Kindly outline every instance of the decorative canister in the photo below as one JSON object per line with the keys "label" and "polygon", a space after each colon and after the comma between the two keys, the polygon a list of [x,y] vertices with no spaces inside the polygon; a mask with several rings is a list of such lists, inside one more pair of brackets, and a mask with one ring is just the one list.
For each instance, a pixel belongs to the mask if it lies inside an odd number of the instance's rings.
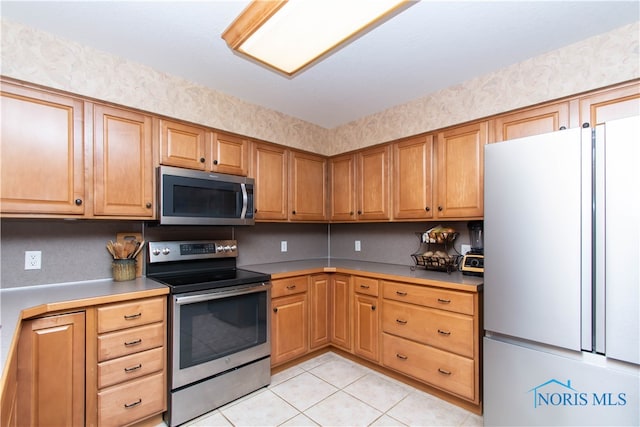
{"label": "decorative canister", "polygon": [[132,280],[136,278],[136,258],[127,258],[125,259],[114,259],[112,263],[113,279],[116,281],[125,281]]}

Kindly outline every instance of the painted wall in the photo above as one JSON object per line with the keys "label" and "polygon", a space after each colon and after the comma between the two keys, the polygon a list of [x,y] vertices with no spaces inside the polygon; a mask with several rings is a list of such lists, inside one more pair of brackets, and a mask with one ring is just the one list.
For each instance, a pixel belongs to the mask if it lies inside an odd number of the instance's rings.
{"label": "painted wall", "polygon": [[640,21],[612,31],[539,56],[389,109],[330,130],[262,107],[250,104],[233,97],[97,50],[20,24],[2,20],[1,58],[3,75],[217,128],[276,143],[328,155],[336,154],[416,134],[640,77],[639,55]]}

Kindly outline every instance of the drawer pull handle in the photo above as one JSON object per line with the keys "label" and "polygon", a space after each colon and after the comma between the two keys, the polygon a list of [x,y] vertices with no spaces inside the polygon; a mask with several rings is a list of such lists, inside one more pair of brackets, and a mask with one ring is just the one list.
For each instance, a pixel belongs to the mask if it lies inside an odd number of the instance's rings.
{"label": "drawer pull handle", "polygon": [[407,294],[407,292],[401,291],[396,291],[396,294],[399,296],[406,296]]}
{"label": "drawer pull handle", "polygon": [[446,331],[439,329],[437,330],[438,334],[446,336],[448,336],[452,333],[450,331]]}
{"label": "drawer pull handle", "polygon": [[403,360],[407,360],[409,358],[405,355],[404,355],[396,353],[396,357],[399,359]]}
{"label": "drawer pull handle", "polygon": [[438,372],[444,375],[451,375],[451,371],[448,371],[441,368],[438,368]]}
{"label": "drawer pull handle", "polygon": [[401,325],[406,325],[408,321],[407,320],[397,319],[396,318],[396,322]]}
{"label": "drawer pull handle", "polygon": [[139,313],[128,315],[124,315],[124,319],[127,320],[134,320],[139,318],[143,315],[142,314],[140,311]]}
{"label": "drawer pull handle", "polygon": [[292,290],[296,288],[296,287],[295,283],[294,285],[289,285],[285,287],[289,290]]}
{"label": "drawer pull handle", "polygon": [[140,338],[138,339],[133,341],[129,341],[124,343],[125,346],[132,346],[140,344],[142,341],[142,339]]}
{"label": "drawer pull handle", "polygon": [[129,404],[124,403],[124,408],[131,408],[136,406],[142,403],[142,399],[140,397],[137,401]]}
{"label": "drawer pull handle", "polygon": [[137,370],[142,368],[142,364],[138,364],[138,365],[130,367],[125,367],[124,370],[127,373],[129,373]]}
{"label": "drawer pull handle", "polygon": [[362,285],[361,283],[360,288],[364,289],[368,289],[371,287],[368,285]]}
{"label": "drawer pull handle", "polygon": [[446,299],[438,298],[437,300],[438,302],[443,304],[447,304],[451,303],[451,300],[450,299]]}

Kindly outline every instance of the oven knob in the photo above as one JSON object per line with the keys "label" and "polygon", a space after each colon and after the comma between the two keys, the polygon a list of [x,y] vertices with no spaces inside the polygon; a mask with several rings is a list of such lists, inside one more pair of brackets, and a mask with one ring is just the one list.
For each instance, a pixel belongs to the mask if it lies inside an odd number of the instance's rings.
{"label": "oven knob", "polygon": [[231,246],[227,245],[224,247],[224,251],[226,252],[230,252],[231,250]]}
{"label": "oven knob", "polygon": [[237,245],[231,245],[230,249],[235,252],[237,249]]}
{"label": "oven knob", "polygon": [[216,252],[222,252],[224,251],[224,247],[221,245],[217,246],[216,247]]}
{"label": "oven knob", "polygon": [[159,250],[161,249],[155,248],[152,250],[152,254],[156,256],[160,255],[161,251]]}
{"label": "oven knob", "polygon": [[162,253],[163,255],[167,255],[171,252],[170,249],[165,247],[165,248],[162,249]]}

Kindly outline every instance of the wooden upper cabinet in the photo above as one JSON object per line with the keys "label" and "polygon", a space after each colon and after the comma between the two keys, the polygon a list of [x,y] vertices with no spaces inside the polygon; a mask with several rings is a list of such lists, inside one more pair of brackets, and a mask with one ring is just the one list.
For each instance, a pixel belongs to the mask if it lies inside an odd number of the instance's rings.
{"label": "wooden upper cabinet", "polygon": [[497,142],[541,134],[565,129],[570,127],[569,118],[569,102],[563,102],[521,111],[515,113],[502,115],[493,120],[493,134],[491,138],[491,142]]}
{"label": "wooden upper cabinet", "polygon": [[201,127],[159,118],[159,139],[161,164],[165,165],[244,176],[248,175],[249,151],[250,147],[247,139],[221,132],[215,132]]}
{"label": "wooden upper cabinet", "polygon": [[214,132],[211,147],[211,155],[212,163],[211,170],[216,172],[236,175],[247,176],[249,167],[249,153],[250,145],[247,139],[232,135],[220,132]]}
{"label": "wooden upper cabinet", "polygon": [[582,126],[586,123],[593,127],[604,122],[633,116],[640,115],[640,83],[636,82],[628,85],[582,97],[579,100],[579,125]]}
{"label": "wooden upper cabinet", "polygon": [[251,175],[255,179],[254,202],[256,211],[255,216],[255,220],[286,220],[288,217],[288,200],[287,196],[288,188],[288,170],[287,151],[283,148],[271,144],[253,143],[252,156],[253,162]]}
{"label": "wooden upper cabinet", "polygon": [[393,144],[394,172],[394,219],[431,219],[434,211],[432,190],[433,170],[433,135],[424,135]]}
{"label": "wooden upper cabinet", "polygon": [[326,210],[326,191],[327,161],[325,157],[296,151],[290,151],[289,165],[290,169],[289,200],[289,219],[293,221],[322,221],[327,219]]}
{"label": "wooden upper cabinet", "polygon": [[390,144],[384,145],[360,151],[357,156],[358,160],[357,179],[357,214],[359,220],[390,220],[390,161],[391,149]]}
{"label": "wooden upper cabinet", "polygon": [[207,144],[207,138],[211,137],[209,132],[206,129],[164,119],[158,119],[158,125],[160,129],[159,134],[160,158],[161,164],[165,165],[188,168],[192,169],[205,170],[206,166],[206,160],[205,156]]}
{"label": "wooden upper cabinet", "polygon": [[77,99],[1,82],[1,104],[0,171],[1,175],[0,204],[2,213],[15,214],[46,214],[83,215],[85,211],[85,175],[83,132],[83,102]]}
{"label": "wooden upper cabinet", "polygon": [[487,121],[453,128],[437,134],[437,218],[467,218],[483,216],[484,145],[487,143],[488,125]]}
{"label": "wooden upper cabinet", "polygon": [[154,214],[152,139],[152,117],[141,113],[95,104],[94,110],[94,215],[124,216],[152,218]]}
{"label": "wooden upper cabinet", "polygon": [[356,156],[352,154],[348,154],[329,159],[330,202],[330,221],[352,221],[356,220],[356,189],[355,185],[356,173]]}

